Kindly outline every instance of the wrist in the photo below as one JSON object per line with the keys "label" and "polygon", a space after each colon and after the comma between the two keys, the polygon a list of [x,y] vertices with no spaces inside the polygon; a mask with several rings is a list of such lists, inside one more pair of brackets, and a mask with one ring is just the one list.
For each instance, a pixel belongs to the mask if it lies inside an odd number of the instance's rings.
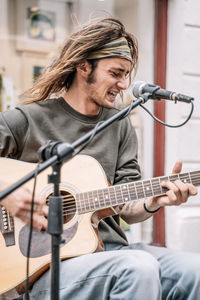
{"label": "wrist", "polygon": [[148,199],[144,198],[144,201],[143,206],[145,211],[152,214],[157,212],[161,207],[156,204],[153,200],[153,198],[149,198],[148,201],[149,199],[148,203],[146,200]]}

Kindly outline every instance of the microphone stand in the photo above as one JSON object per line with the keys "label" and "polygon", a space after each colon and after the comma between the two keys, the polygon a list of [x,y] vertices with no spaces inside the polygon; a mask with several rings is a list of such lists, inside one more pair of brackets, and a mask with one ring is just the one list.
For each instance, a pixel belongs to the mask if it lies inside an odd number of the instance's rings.
{"label": "microphone stand", "polygon": [[[40,148],[38,152],[40,160],[45,161],[37,168],[37,174],[41,173],[44,170],[50,166],[52,166],[53,170],[52,174],[48,176],[48,181],[54,184],[54,191],[53,196],[50,197],[49,211],[48,222],[48,232],[52,237],[52,241],[51,245],[52,249],[51,274],[51,300],[59,300],[59,280],[60,258],[60,245],[62,241],[63,224],[62,213],[62,199],[60,196],[59,188],[60,178],[60,170],[63,162],[65,162],[71,158],[75,154],[74,149],[75,149],[84,143],[87,142],[94,133],[92,130],[71,144],[64,143],[60,142],[49,142]],[[135,100],[133,100],[131,104],[110,118],[99,125],[95,132],[95,134],[100,132],[115,121],[120,119],[128,115],[130,111],[139,105],[139,104],[144,103],[150,98],[152,94],[146,93],[141,96]],[[35,170],[34,170],[6,189],[0,193],[0,201],[35,176]]]}

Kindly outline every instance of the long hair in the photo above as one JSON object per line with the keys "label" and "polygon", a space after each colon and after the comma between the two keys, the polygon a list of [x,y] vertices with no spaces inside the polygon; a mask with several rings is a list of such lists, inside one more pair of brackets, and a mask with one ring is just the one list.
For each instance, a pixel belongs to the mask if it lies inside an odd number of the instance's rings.
{"label": "long hair", "polygon": [[74,76],[76,72],[76,66],[87,59],[89,53],[100,48],[105,44],[120,37],[125,37],[130,48],[132,58],[131,71],[130,73],[137,68],[138,53],[137,42],[135,38],[132,34],[126,32],[123,24],[119,20],[112,18],[105,18],[88,23],[79,31],[72,34],[65,43],[57,56],[52,63],[36,81],[31,88],[24,92],[22,96],[26,96],[26,100],[22,100],[22,103],[30,103],[47,99],[49,97],[53,94],[57,94],[69,89],[73,81]]}

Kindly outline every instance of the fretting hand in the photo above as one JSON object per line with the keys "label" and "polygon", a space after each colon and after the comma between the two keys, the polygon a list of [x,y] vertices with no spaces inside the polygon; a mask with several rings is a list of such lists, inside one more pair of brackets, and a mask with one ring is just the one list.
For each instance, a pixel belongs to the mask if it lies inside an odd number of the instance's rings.
{"label": "fretting hand", "polygon": [[[198,192],[197,188],[192,184],[190,183],[185,183],[180,180],[176,180],[173,182],[168,181],[162,182],[162,187],[167,188],[168,190],[165,196],[155,197],[152,199],[152,203],[154,203],[154,208],[159,207],[173,205],[179,205],[186,202],[187,201],[189,196],[193,196],[197,194]],[[183,162],[179,161],[174,164],[172,173],[175,174],[180,173],[182,168],[182,163]]]}

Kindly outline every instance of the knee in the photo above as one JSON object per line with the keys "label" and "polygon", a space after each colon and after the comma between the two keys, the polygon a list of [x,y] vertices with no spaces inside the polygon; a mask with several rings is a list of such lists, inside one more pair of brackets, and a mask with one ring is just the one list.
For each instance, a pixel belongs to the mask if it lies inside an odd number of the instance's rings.
{"label": "knee", "polygon": [[150,254],[144,251],[138,250],[130,250],[124,251],[122,252],[124,252],[121,257],[121,262],[123,270],[127,272],[129,276],[133,276],[134,278],[137,274],[137,278],[142,280],[142,281],[146,280],[150,282],[154,281],[160,282],[160,274],[159,265],[156,259]]}

